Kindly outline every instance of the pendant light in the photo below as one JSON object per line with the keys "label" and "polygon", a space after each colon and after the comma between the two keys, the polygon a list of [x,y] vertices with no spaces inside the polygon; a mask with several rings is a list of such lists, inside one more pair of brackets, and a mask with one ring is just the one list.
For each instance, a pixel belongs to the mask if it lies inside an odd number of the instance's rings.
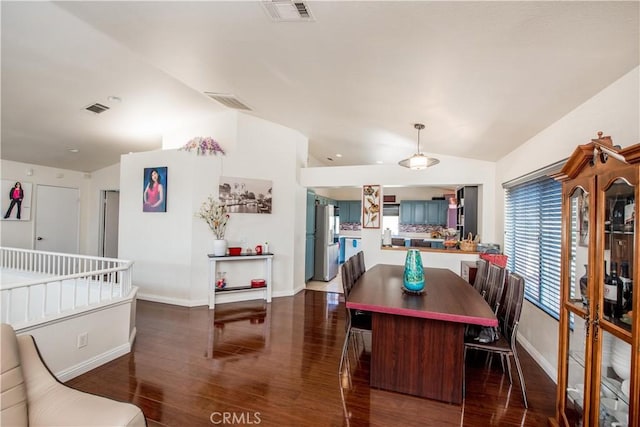
{"label": "pendant light", "polygon": [[413,127],[418,130],[417,144],[417,153],[408,158],[403,160],[398,163],[401,166],[409,168],[413,170],[418,170],[425,169],[428,167],[436,165],[440,162],[438,159],[424,155],[420,150],[420,131],[425,128],[425,124],[417,123]]}

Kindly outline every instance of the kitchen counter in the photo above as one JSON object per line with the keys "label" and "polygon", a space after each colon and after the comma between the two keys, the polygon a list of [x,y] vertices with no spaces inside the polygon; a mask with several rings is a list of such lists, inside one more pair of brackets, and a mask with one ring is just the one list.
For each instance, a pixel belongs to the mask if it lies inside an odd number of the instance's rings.
{"label": "kitchen counter", "polygon": [[409,249],[416,249],[422,252],[435,252],[455,254],[478,254],[481,252],[475,251],[465,251],[455,248],[457,249],[434,248],[430,247],[408,246],[381,246],[381,250],[396,251],[405,251]]}

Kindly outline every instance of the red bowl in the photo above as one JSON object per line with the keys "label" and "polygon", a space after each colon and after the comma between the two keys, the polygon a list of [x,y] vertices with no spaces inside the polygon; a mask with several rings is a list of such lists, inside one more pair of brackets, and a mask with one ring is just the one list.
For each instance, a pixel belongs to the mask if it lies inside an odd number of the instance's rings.
{"label": "red bowl", "polygon": [[266,280],[264,279],[252,279],[251,282],[251,287],[254,288],[265,287],[266,285]]}
{"label": "red bowl", "polygon": [[240,247],[228,247],[229,255],[234,256],[241,255],[242,248]]}

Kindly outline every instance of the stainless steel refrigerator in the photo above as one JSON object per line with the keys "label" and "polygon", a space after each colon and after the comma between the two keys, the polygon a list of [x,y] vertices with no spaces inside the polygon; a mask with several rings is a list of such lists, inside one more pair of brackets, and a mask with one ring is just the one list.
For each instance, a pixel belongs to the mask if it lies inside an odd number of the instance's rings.
{"label": "stainless steel refrigerator", "polygon": [[339,246],[337,242],[334,242],[335,228],[335,214],[333,205],[317,205],[315,219],[315,241],[314,280],[326,281],[330,281],[337,275],[338,269]]}

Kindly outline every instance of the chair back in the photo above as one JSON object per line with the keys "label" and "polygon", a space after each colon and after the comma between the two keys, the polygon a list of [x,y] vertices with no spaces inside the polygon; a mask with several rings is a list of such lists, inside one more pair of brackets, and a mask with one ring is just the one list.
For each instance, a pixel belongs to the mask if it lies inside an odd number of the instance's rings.
{"label": "chair back", "polygon": [[511,344],[515,345],[516,335],[523,304],[524,295],[525,281],[523,277],[516,273],[509,273],[508,281],[504,303],[504,307],[500,311],[498,318],[501,326],[504,337],[508,339]]}
{"label": "chair back", "polygon": [[474,289],[481,295],[486,291],[486,286],[487,274],[489,262],[483,259],[479,259],[477,262],[477,269],[476,274],[473,285]]}
{"label": "chair back", "polygon": [[505,280],[506,269],[495,264],[489,264],[487,278],[485,299],[495,313],[497,314],[502,298]]}
{"label": "chair back", "polygon": [[342,265],[341,270],[341,277],[343,289],[345,300],[350,292],[352,288],[355,281],[353,277],[353,265],[352,258],[350,258]]}
{"label": "chair back", "polygon": [[359,270],[359,275],[361,276],[366,270],[365,264],[364,253],[365,252],[361,251],[356,254],[357,258],[357,266]]}

